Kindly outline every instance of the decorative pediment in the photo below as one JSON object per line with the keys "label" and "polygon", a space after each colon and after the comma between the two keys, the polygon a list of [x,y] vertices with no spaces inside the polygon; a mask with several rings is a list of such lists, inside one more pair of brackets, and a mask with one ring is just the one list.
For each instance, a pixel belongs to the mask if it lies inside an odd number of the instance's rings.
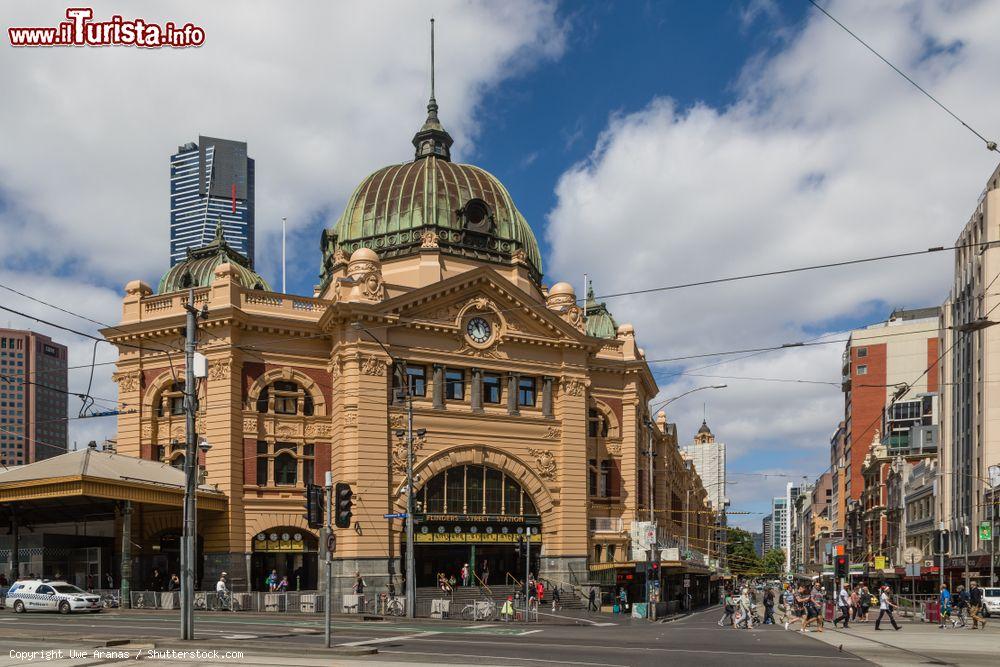
{"label": "decorative pediment", "polygon": [[464,329],[465,320],[471,311],[494,312],[501,339],[517,336],[534,336],[551,340],[561,338],[570,341],[582,337],[578,328],[548,308],[542,298],[534,298],[491,269],[484,267],[394,298],[383,304],[405,321],[418,322],[425,325]]}

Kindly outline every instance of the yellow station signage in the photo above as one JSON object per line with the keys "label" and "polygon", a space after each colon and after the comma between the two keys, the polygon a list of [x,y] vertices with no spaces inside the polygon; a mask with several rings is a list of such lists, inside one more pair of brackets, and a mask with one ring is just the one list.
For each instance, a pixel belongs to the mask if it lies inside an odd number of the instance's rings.
{"label": "yellow station signage", "polygon": [[[474,533],[464,532],[460,533],[448,532],[441,533],[437,532],[431,532],[425,533],[419,532],[414,535],[414,543],[515,543],[520,536],[515,533],[490,533],[480,532]],[[531,543],[541,543],[541,534],[531,534]]]}

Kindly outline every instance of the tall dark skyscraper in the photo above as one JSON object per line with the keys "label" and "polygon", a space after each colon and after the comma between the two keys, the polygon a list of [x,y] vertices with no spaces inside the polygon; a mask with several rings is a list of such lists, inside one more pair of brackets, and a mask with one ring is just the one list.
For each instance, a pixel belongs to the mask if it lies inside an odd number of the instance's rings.
{"label": "tall dark skyscraper", "polygon": [[186,258],[187,250],[201,247],[213,240],[217,224],[221,220],[225,239],[231,247],[247,257],[252,268],[254,259],[254,160],[247,157],[247,143],[201,136],[197,143],[188,143],[178,147],[178,152],[171,156],[170,200],[171,214],[170,265],[174,265]]}

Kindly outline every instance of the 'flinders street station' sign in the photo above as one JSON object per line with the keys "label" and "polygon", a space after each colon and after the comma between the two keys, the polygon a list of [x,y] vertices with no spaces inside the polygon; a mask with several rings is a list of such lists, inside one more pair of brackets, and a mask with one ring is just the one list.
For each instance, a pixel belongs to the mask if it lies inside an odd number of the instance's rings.
{"label": "'flinders street station' sign", "polygon": [[512,544],[530,534],[531,543],[541,543],[540,520],[536,517],[493,515],[473,515],[455,514],[449,515],[430,514],[416,516],[417,523],[414,538],[414,543],[479,543]]}

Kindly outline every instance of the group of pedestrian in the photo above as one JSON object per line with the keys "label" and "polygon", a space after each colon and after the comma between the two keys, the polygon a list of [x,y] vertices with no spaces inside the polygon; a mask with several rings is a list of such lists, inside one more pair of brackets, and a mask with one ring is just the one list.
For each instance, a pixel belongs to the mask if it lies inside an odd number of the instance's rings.
{"label": "group of pedestrian", "polygon": [[276,592],[283,593],[287,591],[289,586],[288,576],[284,575],[279,578],[276,570],[272,569],[265,579],[264,585],[269,592]]}
{"label": "group of pedestrian", "polygon": [[179,591],[180,587],[180,580],[178,574],[174,573],[165,581],[158,568],[154,568],[147,585],[147,590],[155,592],[160,592],[165,590],[169,592]]}
{"label": "group of pedestrian", "polygon": [[950,622],[953,628],[967,627],[966,619],[967,615],[973,622],[972,629],[985,629],[986,622],[981,615],[983,604],[983,591],[974,580],[970,585],[968,592],[963,585],[959,585],[954,595],[951,594],[946,584],[942,585],[939,597],[940,609],[940,621],[939,628],[947,627],[946,623]]}
{"label": "group of pedestrian", "polygon": [[[760,621],[756,609],[757,605],[755,592],[749,585],[745,585],[740,588],[740,593],[736,596],[734,589],[726,588],[724,592],[724,616],[717,622],[720,627],[728,626],[739,629],[752,629],[755,623],[759,625]],[[767,603],[765,598],[765,608]]]}

